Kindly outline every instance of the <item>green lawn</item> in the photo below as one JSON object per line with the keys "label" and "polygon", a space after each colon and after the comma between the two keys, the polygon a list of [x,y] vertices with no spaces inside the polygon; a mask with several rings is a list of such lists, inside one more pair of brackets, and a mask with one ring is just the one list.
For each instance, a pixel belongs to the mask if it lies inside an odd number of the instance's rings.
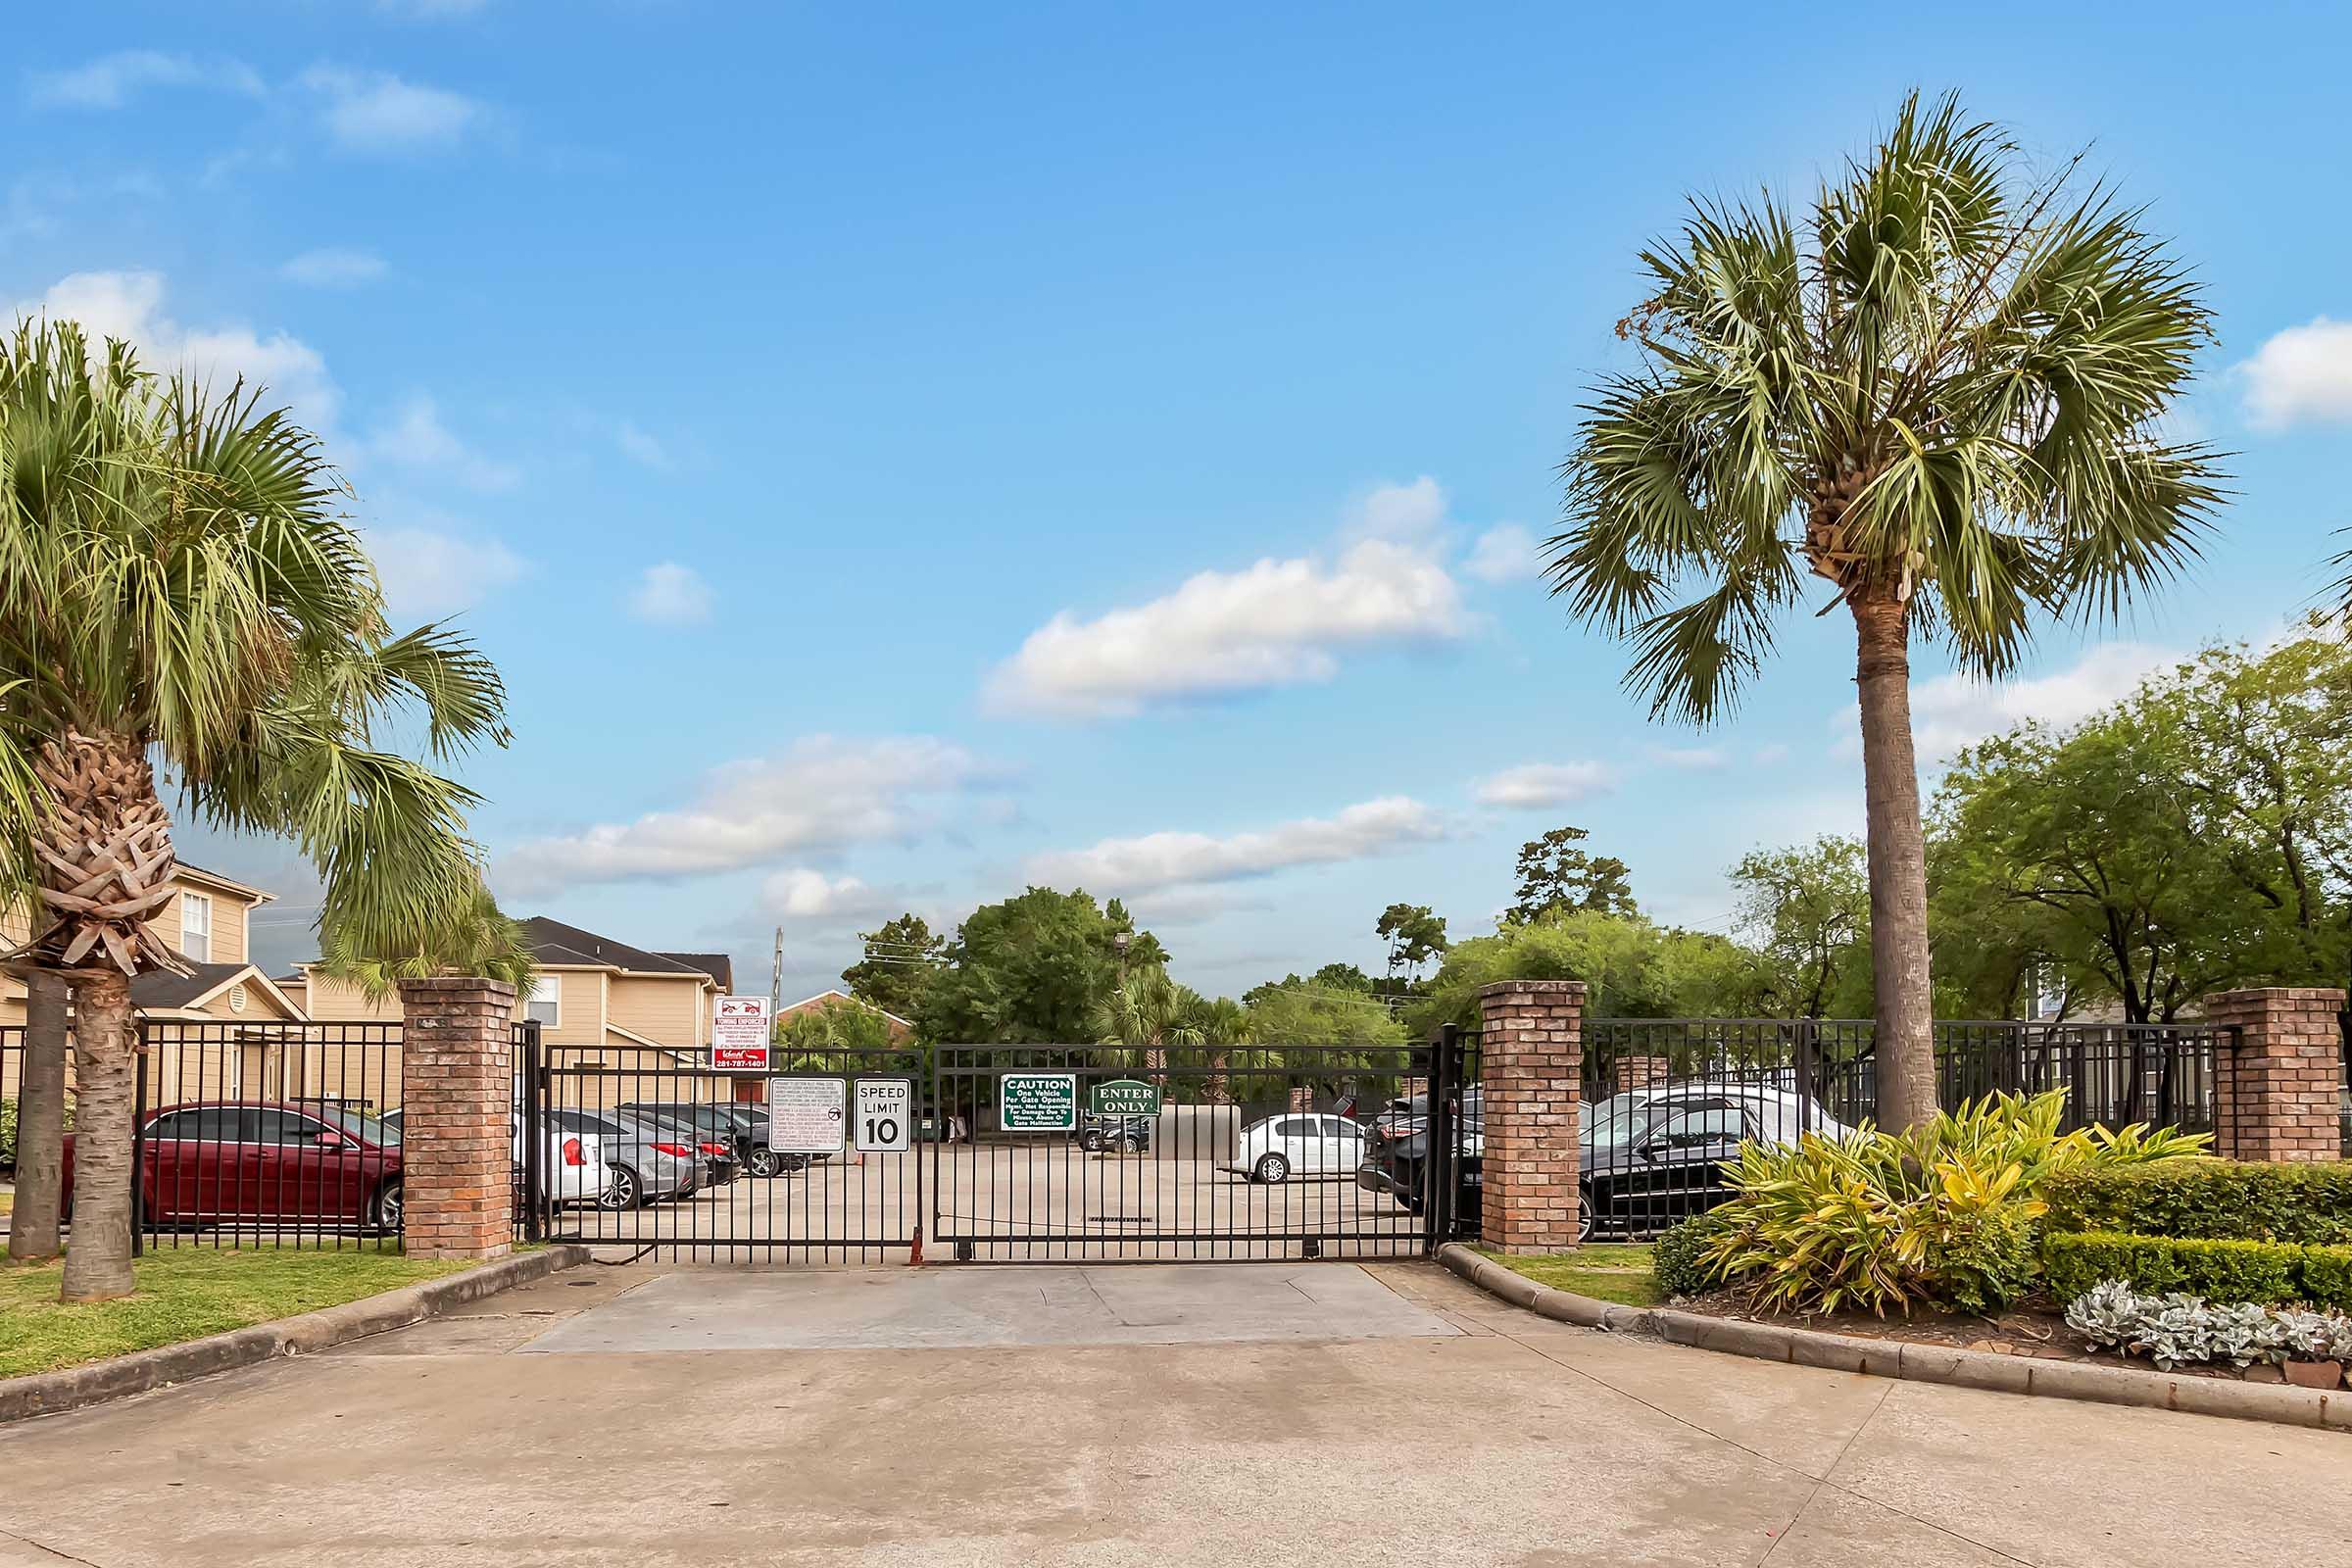
{"label": "green lawn", "polygon": [[1552,1256],[1509,1255],[1488,1252],[1491,1259],[1543,1285],[1616,1303],[1638,1306],[1660,1304],[1664,1298],[1652,1272],[1649,1245],[1589,1244],[1572,1253]]}
{"label": "green lawn", "polygon": [[62,1264],[0,1268],[0,1378],[46,1371],[180,1342],[355,1299],[471,1266],[455,1260],[410,1260],[390,1242],[368,1242],[333,1250],[187,1246],[152,1250],[135,1262],[138,1294],[117,1301],[68,1306],[56,1301]]}

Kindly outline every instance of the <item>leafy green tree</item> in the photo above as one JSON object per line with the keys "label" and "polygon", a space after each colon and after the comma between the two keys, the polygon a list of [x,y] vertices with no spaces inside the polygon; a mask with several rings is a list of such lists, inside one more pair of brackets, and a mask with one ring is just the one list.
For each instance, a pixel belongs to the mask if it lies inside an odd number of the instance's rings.
{"label": "leafy green tree", "polygon": [[2164,773],[2161,738],[2134,713],[2119,710],[2065,734],[2035,723],[1963,751],[1947,774],[1937,800],[1936,889],[1948,931],[1973,918],[1979,931],[2006,932],[2011,960],[1989,970],[2017,992],[2045,964],[2075,992],[2113,996],[2130,1022],[2167,1021],[2200,995],[2264,964],[2265,934],[2254,905],[2231,875],[2225,848],[2197,838],[2177,780]]}
{"label": "leafy green tree", "polygon": [[1445,919],[1436,915],[1430,906],[1397,903],[1390,905],[1376,923],[1376,934],[1388,942],[1387,967],[1389,980],[1396,981],[1400,970],[1412,975],[1448,947]]}
{"label": "leafy green tree", "polygon": [[2302,636],[2262,651],[2219,645],[2151,679],[2124,702],[2069,731],[2029,725],[1964,753],[1938,794],[1931,858],[1941,989],[1958,1008],[2015,1016],[2035,990],[2057,990],[2065,1007],[2113,999],[2131,1020],[2169,1019],[2206,991],[2252,984],[2306,985],[2340,982],[2352,939],[2352,651],[2331,636]]}
{"label": "leafy green tree", "polygon": [[1113,938],[1123,932],[1131,936],[1126,961],[1133,971],[1164,964],[1164,951],[1150,932],[1138,932],[1115,899],[1107,910],[1086,893],[1032,887],[1017,897],[974,909],[945,947],[943,963],[920,998],[915,1018],[922,1037],[932,1043],[1003,1044],[1033,1043],[1078,1044],[1094,1040],[1097,1010],[1115,983],[1119,961]]}
{"label": "leafy green tree", "polygon": [[1517,899],[1505,917],[1512,921],[1528,921],[1563,909],[1588,910],[1616,915],[1631,915],[1639,912],[1630,888],[1630,868],[1620,859],[1610,857],[1593,858],[1578,846],[1590,838],[1589,830],[1564,825],[1523,845],[1516,861]]}
{"label": "leafy green tree", "polygon": [[478,882],[454,907],[425,927],[386,936],[336,923],[321,931],[321,972],[356,983],[366,996],[380,998],[394,991],[400,981],[452,974],[481,976],[502,981],[528,995],[537,969],[521,924],[502,912],[487,887]]}
{"label": "leafy green tree", "polygon": [[[1668,949],[1679,938],[1695,949],[1690,934],[1672,933],[1642,916],[1614,914],[1595,909],[1562,907],[1524,921],[1506,921],[1493,936],[1463,939],[1452,946],[1430,984],[1426,998],[1406,1007],[1406,1023],[1416,1038],[1446,1021],[1470,1026],[1478,1021],[1477,992],[1488,983],[1519,979],[1579,980],[1588,986],[1585,1013],[1592,1018],[1691,1015],[1712,1010],[1719,977],[1709,980],[1707,993],[1691,998],[1669,990]],[[1692,961],[1680,972],[1697,975],[1703,966]]]}
{"label": "leafy green tree", "polygon": [[1729,874],[1740,897],[1740,928],[1753,940],[1771,977],[1767,995],[1771,1008],[1811,1018],[1854,1016],[1871,1008],[1869,886],[1864,846],[1851,838],[1825,835],[1809,845],[1747,854]]}
{"label": "leafy green tree", "polygon": [[1642,254],[1651,292],[1619,326],[1642,361],[1597,387],[1566,465],[1568,529],[1548,543],[1548,573],[1577,615],[1632,640],[1628,683],[1661,714],[1702,724],[1725,714],[1765,659],[1808,573],[1824,579],[1856,627],[1882,1119],[1901,1128],[1936,1110],[1926,858],[1908,699],[1911,641],[1942,639],[1962,671],[1992,678],[2016,669],[2038,615],[2112,616],[2190,560],[2223,482],[2210,449],[2171,438],[2164,423],[2212,332],[2197,284],[2104,185],[2076,189],[2073,163],[2036,181],[2003,130],[1913,95],[1874,150],[1830,179],[1801,219],[1779,200],[1695,203],[1680,236]]}
{"label": "leafy green tree", "polygon": [[918,1011],[921,999],[945,960],[946,939],[933,934],[924,918],[908,911],[887,921],[874,931],[859,933],[863,956],[840,974],[853,995],[885,1011],[912,1021]]}
{"label": "leafy green tree", "polygon": [[[323,877],[322,934],[356,952],[392,955],[418,948],[473,900],[481,879],[464,817],[475,797],[429,765],[384,749],[392,734],[417,735],[434,764],[506,735],[503,688],[492,665],[464,640],[437,626],[393,636],[377,579],[316,438],[240,386],[218,398],[186,380],[157,381],[120,342],[94,357],[77,327],[24,322],[0,354],[0,841],[34,849],[31,939],[10,957],[65,974],[74,986],[77,1142],[74,1234],[60,1295],[74,1302],[130,1294],[132,978],[183,965],[150,923],[172,898],[175,856],[155,767],[166,768],[186,810],[219,827],[294,837]],[[6,783],[33,776],[41,800],[28,820]]]}
{"label": "leafy green tree", "polygon": [[[817,1070],[898,1068],[912,1069],[922,1061],[920,1050],[901,1043],[884,1011],[860,1000],[833,1000],[804,1008],[774,1023],[773,1036],[782,1066]],[[876,1056],[875,1053],[895,1053],[888,1056]]]}

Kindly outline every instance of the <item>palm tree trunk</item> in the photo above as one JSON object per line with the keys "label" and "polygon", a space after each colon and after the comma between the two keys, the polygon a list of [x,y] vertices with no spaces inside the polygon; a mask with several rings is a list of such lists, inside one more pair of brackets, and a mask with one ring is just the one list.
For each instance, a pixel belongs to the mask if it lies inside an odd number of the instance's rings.
{"label": "palm tree trunk", "polygon": [[132,1208],[132,1131],[135,1031],[128,978],[115,971],[88,971],[75,985],[76,1109],[74,1205],[72,1245],[67,1251],[60,1299],[69,1302],[96,1301],[127,1296],[136,1288],[130,1258]]}
{"label": "palm tree trunk", "polygon": [[1930,1118],[1937,1109],[1933,1043],[1933,1012],[1924,838],[1908,694],[1907,607],[1898,600],[1883,597],[1851,601],[1858,636],[1857,677],[1866,795],[1868,862],[1875,978],[1875,1049],[1878,1120],[1888,1129],[1906,1128]]}
{"label": "palm tree trunk", "polygon": [[59,1254],[66,1064],[68,986],[62,977],[48,970],[26,969],[26,1019],[17,1139],[17,1175],[8,1254],[12,1261],[43,1262]]}

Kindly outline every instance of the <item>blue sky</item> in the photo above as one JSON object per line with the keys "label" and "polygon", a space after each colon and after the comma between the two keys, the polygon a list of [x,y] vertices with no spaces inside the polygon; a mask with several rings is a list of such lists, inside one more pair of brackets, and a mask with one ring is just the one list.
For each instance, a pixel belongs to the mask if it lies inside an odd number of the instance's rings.
{"label": "blue sky", "polygon": [[[1934,649],[1916,658],[1923,751],[2035,713],[2068,718],[2120,692],[2164,652],[2267,631],[2308,600],[2337,526],[2352,392],[2352,177],[2339,152],[2344,16],[2318,9],[1977,7],[1965,28],[1871,7],[1793,20],[1751,5],[1597,19],[1560,7],[780,7],[658,0],[220,0],[39,9],[15,21],[0,100],[0,307],[71,310],[172,357],[264,376],[329,436],[403,618],[460,613],[512,682],[516,742],[467,769],[501,899],[654,947],[730,949],[763,988],[771,927],[785,924],[788,990],[814,989],[854,955],[854,931],[905,906],[947,922],[1038,877],[1124,896],[1174,949],[1178,976],[1219,992],[1337,957],[1375,963],[1374,916],[1392,899],[1430,903],[1467,934],[1507,903],[1515,846],[1563,821],[1589,827],[1662,917],[1723,929],[1734,906],[1722,872],[1746,849],[1859,826],[1847,622],[1799,617],[1736,721],[1704,733],[1652,725],[1617,689],[1623,652],[1567,624],[1529,570],[1582,388],[1623,354],[1609,329],[1637,298],[1636,248],[1676,221],[1686,192],[1795,187],[1865,143],[1908,86],[1956,87],[2046,160],[2085,147],[2207,280],[2222,335],[2184,418],[2237,453],[2238,497],[2196,576],[2116,627],[2052,630],[2025,678],[1999,691],[1944,680]],[[261,957],[307,956],[305,887],[284,850],[185,834],[188,855],[286,891]]]}

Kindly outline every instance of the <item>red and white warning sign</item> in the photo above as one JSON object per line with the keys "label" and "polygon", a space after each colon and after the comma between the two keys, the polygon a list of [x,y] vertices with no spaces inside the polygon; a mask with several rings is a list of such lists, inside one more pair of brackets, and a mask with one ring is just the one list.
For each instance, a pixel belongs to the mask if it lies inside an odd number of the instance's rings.
{"label": "red and white warning sign", "polygon": [[711,1066],[715,1071],[767,1072],[770,1065],[770,1035],[768,998],[761,996],[728,996],[715,999],[711,1040]]}

